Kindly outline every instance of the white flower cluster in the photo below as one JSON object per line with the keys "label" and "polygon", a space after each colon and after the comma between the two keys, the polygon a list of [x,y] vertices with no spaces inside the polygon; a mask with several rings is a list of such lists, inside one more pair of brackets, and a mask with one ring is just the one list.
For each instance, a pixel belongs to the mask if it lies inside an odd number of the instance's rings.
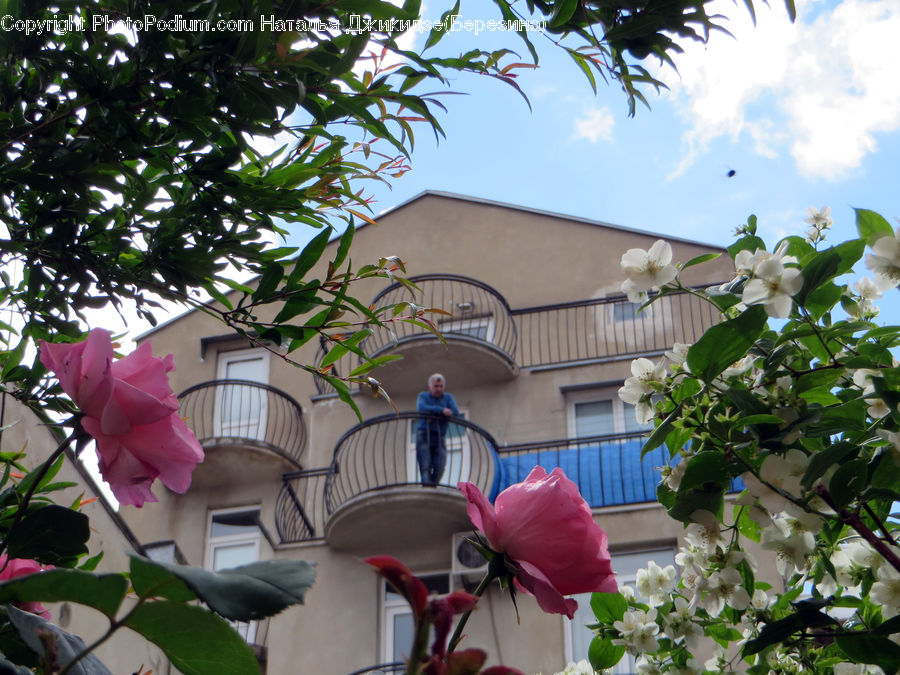
{"label": "white flower cluster", "polygon": [[591,665],[587,660],[582,660],[576,663],[574,662],[569,662],[564,670],[554,674],[555,675],[602,675],[609,671],[595,671]]}
{"label": "white flower cluster", "polygon": [[739,251],[735,257],[735,267],[738,274],[750,277],[743,289],[742,302],[748,306],[762,303],[768,315],[777,318],[787,318],[793,303],[792,297],[801,289],[803,282],[802,275],[799,269],[785,266],[798,262],[795,257],[786,255],[787,242],[782,242],[773,254],[763,250],[757,250],[752,253],[745,250]]}
{"label": "white flower cluster", "polygon": [[807,233],[807,241],[813,245],[820,243],[825,239],[825,232],[833,223],[830,207],[824,206],[818,210],[814,207],[808,207],[805,222],[811,226]]}

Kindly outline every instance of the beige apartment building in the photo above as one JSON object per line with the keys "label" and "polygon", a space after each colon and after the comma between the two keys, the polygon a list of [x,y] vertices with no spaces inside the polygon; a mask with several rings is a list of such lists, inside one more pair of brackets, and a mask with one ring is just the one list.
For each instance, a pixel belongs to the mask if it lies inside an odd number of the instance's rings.
{"label": "beige apartment building", "polygon": [[[369,280],[355,287],[356,298],[378,305],[408,300],[449,313],[434,316],[447,344],[411,323],[395,324],[396,342],[388,332],[375,333],[362,344],[367,354],[399,353],[405,358],[372,373],[384,384],[401,412],[363,390],[354,394],[364,422],[322,382],[282,361],[279,354],[250,346],[204,312],[185,313],[143,336],[158,354],[175,353],[174,389],[181,394],[182,412],[207,451],[206,461],[196,469],[191,490],[180,496],[155,486],[160,503],[123,511],[123,517],[151,554],[216,569],[272,557],[315,560],[319,575],[305,603],[265,622],[239,626],[270,674],[342,675],[396,671],[410,645],[412,620],[407,607],[360,559],[373,554],[390,554],[402,560],[437,592],[468,586],[480,577],[480,564],[460,542],[472,530],[456,482],[470,480],[492,498],[505,486],[523,479],[534,466],[561,467],[578,485],[608,536],[620,584],[626,584],[648,560],[671,565],[682,529],[654,502],[659,467],[669,459],[663,447],[640,462],[642,428],[616,394],[637,355],[657,360],[674,342],[691,343],[717,318],[709,306],[688,294],[666,297],[643,315],[621,295],[620,256],[631,247],[649,248],[659,237],[669,241],[679,262],[716,250],[713,246],[664,235],[446,193],[426,192],[378,217],[379,225],[359,228],[349,255],[357,267],[384,256],[399,255],[421,292],[416,296],[384,279]],[[464,646],[485,648],[491,663],[504,663],[528,673],[552,673],[587,654],[590,607],[584,600],[574,621],[541,612],[532,597],[518,596],[519,623],[512,603],[495,587],[486,594],[468,627]],[[438,487],[421,486],[415,460],[416,398],[432,372],[442,373],[463,414],[447,430],[448,465]],[[691,268],[685,281],[696,285],[726,281],[733,273],[727,255],[710,265]],[[313,343],[297,359],[311,364],[323,356]],[[333,242],[320,267],[333,256]]]}

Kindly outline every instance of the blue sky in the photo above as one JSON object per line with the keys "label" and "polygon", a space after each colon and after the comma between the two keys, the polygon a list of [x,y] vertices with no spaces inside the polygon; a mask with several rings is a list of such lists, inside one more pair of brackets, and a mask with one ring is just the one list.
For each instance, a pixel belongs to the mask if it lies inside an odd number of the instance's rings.
{"label": "blue sky", "polygon": [[[448,137],[437,143],[423,124],[418,132],[410,170],[389,189],[371,183],[376,215],[427,189],[443,190],[722,244],[730,243],[732,230],[754,212],[759,218],[761,234],[772,244],[781,236],[806,232],[806,207],[830,205],[835,219],[832,243],[854,235],[853,207],[872,208],[891,220],[900,215],[897,160],[900,156],[900,78],[891,49],[900,28],[900,0],[800,0],[796,24],[791,24],[780,0],[773,0],[771,9],[759,2],[755,29],[742,3],[723,2],[717,9],[731,18],[727,25],[737,39],[715,34],[709,45],[686,45],[686,53],[676,60],[680,73],[660,71],[671,90],[660,95],[648,92],[651,111],[639,106],[636,117],[628,118],[625,97],[617,86],[599,83],[596,97],[582,74],[568,58],[543,39],[540,70],[523,72],[518,81],[531,100],[532,111],[512,88],[486,77],[459,76],[450,87],[468,95],[445,97],[448,112],[440,118]],[[439,49],[518,45],[509,35],[458,33],[448,36]],[[477,18],[485,6],[464,1],[460,17]],[[437,16],[444,7],[429,5],[430,14]]]}

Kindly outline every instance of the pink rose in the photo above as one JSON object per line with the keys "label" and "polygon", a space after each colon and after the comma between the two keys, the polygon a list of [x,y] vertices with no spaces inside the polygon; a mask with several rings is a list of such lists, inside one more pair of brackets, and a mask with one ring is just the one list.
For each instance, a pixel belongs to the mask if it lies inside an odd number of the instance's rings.
{"label": "pink rose", "polygon": [[177,412],[179,403],[169,384],[167,373],[176,369],[171,354],[163,358],[153,357],[150,343],[145,343],[129,355],[114,362],[110,332],[95,328],[82,343],[58,344],[41,341],[41,362],[56,374],[62,387],[84,414],[81,425],[96,441],[101,473],[119,502],[140,507],[143,503],[157,500],[150,490],[151,483],[158,477],[170,489],[183,494],[190,486],[192,470],[205,457],[202,448]]}
{"label": "pink rose", "polygon": [[482,531],[493,549],[506,555],[519,570],[515,576],[515,586],[535,596],[541,608],[546,612],[565,614],[572,619],[578,602],[563,596],[588,592],[617,592],[617,587],[607,547],[607,535],[594,521],[590,508],[580,494],[576,485],[558,467],[549,474],[540,466],[533,469],[525,481],[508,487],[498,495],[493,506],[475,485],[463,482],[458,486],[468,501],[467,512],[475,527]]}
{"label": "pink rose", "polygon": [[[52,566],[42,566],[34,560],[28,559],[16,559],[8,560],[6,553],[0,555],[0,582],[10,580],[15,578],[40,572],[44,569],[52,569]],[[13,604],[23,610],[40,616],[46,619],[50,620],[50,612],[43,607],[39,602],[17,602]]]}

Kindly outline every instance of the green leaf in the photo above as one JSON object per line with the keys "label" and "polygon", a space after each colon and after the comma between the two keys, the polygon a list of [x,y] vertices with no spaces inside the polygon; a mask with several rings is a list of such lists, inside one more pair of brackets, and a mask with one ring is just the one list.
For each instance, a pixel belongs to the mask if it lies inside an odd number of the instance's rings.
{"label": "green leaf", "polygon": [[600,636],[595,636],[590,643],[588,657],[592,667],[597,671],[601,671],[615,666],[623,657],[626,649],[624,645],[615,645],[607,638]]}
{"label": "green leaf", "polygon": [[757,653],[774,644],[782,642],[804,627],[804,623],[799,614],[793,614],[784,618],[764,625],[758,637],[747,642],[742,651],[742,655],[746,657]]}
{"label": "green leaf", "polygon": [[893,234],[893,230],[889,223],[879,214],[869,210],[863,209],[854,209],[856,214],[856,224],[860,237],[870,244],[880,237]]}
{"label": "green leaf", "polygon": [[51,504],[28,512],[8,536],[7,541],[8,554],[10,558],[29,558],[48,564],[56,564],[71,560],[88,551],[86,544],[90,536],[89,518],[84,514],[55,504]]}
{"label": "green leaf", "polygon": [[700,487],[690,490],[684,490],[680,488],[676,495],[675,503],[667,511],[671,517],[684,523],[690,523],[692,514],[698,510],[705,510],[717,515],[722,512],[724,500],[724,489],[713,483],[707,483]]}
{"label": "green leaf", "polygon": [[627,602],[623,595],[616,593],[610,593],[596,592],[591,595],[590,605],[599,623],[609,626],[614,622],[622,619],[628,607]]}
{"label": "green leaf", "polygon": [[96,575],[82,570],[58,568],[26,576],[19,577],[0,584],[0,603],[25,602],[59,602],[68,601],[92,607],[111,618],[115,616],[128,589],[128,585],[124,576],[120,574]]}
{"label": "green leaf", "polygon": [[801,484],[808,489],[812,487],[813,483],[822,476],[831,466],[840,462],[851,454],[855,455],[858,451],[858,447],[854,444],[847,442],[838,442],[831,446],[811,455],[805,473],[801,480]]}
{"label": "green leaf", "polygon": [[727,461],[721,452],[700,452],[687,460],[687,465],[679,487],[679,492],[691,490],[695,488],[705,488],[709,485],[713,485],[726,488],[730,483],[730,475]]}
{"label": "green leaf", "polygon": [[557,29],[565,25],[572,17],[579,4],[577,0],[558,0],[554,5],[554,10],[549,23],[549,28],[553,29]]}
{"label": "green leaf", "polygon": [[801,393],[816,388],[824,388],[830,390],[845,374],[843,369],[835,368],[826,369],[824,368],[812,371],[801,376],[797,379],[794,385],[794,392]]}
{"label": "green leaf", "polygon": [[673,422],[680,415],[681,409],[679,406],[667,416],[663,422],[655,428],[643,446],[641,452],[641,458],[664,443],[672,430],[674,429]]}
{"label": "green leaf", "polygon": [[691,372],[696,374],[704,380],[710,382],[729,366],[744,357],[765,328],[767,321],[767,314],[762,306],[753,306],[737,317],[715,325],[708,329],[700,339],[688,350],[687,359]]}
{"label": "green leaf", "polygon": [[723,254],[719,253],[710,253],[697,256],[691,259],[682,265],[682,270],[699,264],[701,264],[718,258]]}
{"label": "green leaf", "polygon": [[355,226],[351,220],[342,234],[339,243],[338,248],[333,261],[333,265],[336,270],[338,268],[346,258],[355,233]]}
{"label": "green leaf", "polygon": [[765,250],[766,248],[765,242],[760,238],[754,235],[745,235],[739,239],[733,244],[727,247],[727,250],[733,259],[739,251],[746,250],[751,252],[751,253],[757,250]]}
{"label": "green leaf", "polygon": [[259,665],[250,647],[226,621],[201,607],[168,601],[146,602],[128,615],[125,625],[160,647],[175,667],[185,675],[243,675],[260,672]]}
{"label": "green leaf", "polygon": [[[70,634],[39,616],[19,609],[10,605],[7,610],[10,621],[24,643],[33,651],[40,656],[44,655],[44,643],[40,636],[41,633],[49,633],[54,636],[53,647],[56,654],[56,662],[62,665],[70,664],[87,647],[82,639]],[[73,675],[113,675],[94,654],[88,653],[75,664],[69,668],[67,672]]]}
{"label": "green leaf", "polygon": [[845,506],[855,499],[867,486],[868,472],[868,462],[864,459],[858,458],[841,465],[832,476],[828,486],[832,498],[838,507]]}
{"label": "green leaf", "polygon": [[882,635],[859,632],[858,633],[838,635],[836,641],[838,646],[844,654],[857,663],[865,663],[879,665],[885,673],[896,673],[900,668],[900,647],[888,638]]}
{"label": "green leaf", "polygon": [[326,228],[309,242],[298,257],[292,270],[287,282],[288,288],[292,287],[302,279],[306,274],[318,261],[321,257],[329,241],[332,231],[330,228]]}
{"label": "green leaf", "polygon": [[284,275],[284,267],[278,262],[274,262],[267,265],[252,296],[254,300],[268,298],[273,294]]}
{"label": "green leaf", "polygon": [[[303,561],[281,559],[263,561],[216,572],[187,566],[157,562],[133,556],[132,569],[133,583],[140,594],[151,588],[166,587],[165,572],[173,580],[178,579],[217,613],[231,620],[247,621],[273,616],[291,605],[303,603],[305,594],[315,579],[314,563]],[[143,575],[151,575],[149,568],[155,567],[152,582],[148,583],[146,578],[134,579],[137,560],[137,571]],[[178,597],[169,599],[180,599],[184,593],[178,589]],[[178,583],[171,588],[180,588]]]}

